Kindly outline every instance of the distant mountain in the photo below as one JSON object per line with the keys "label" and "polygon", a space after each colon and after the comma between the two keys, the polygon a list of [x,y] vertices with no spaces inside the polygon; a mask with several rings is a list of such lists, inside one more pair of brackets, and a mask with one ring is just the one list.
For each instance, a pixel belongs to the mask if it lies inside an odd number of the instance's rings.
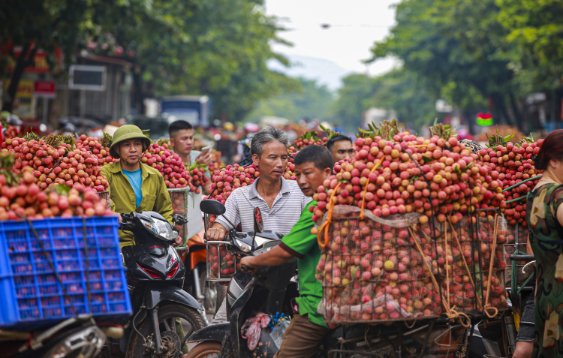
{"label": "distant mountain", "polygon": [[272,69],[286,74],[293,77],[303,77],[308,79],[315,80],[320,84],[326,85],[331,91],[337,90],[341,85],[341,79],[352,72],[341,67],[333,62],[324,59],[295,55],[286,55],[289,59],[292,65],[290,68],[286,68],[280,65],[276,62],[272,62],[269,64]]}

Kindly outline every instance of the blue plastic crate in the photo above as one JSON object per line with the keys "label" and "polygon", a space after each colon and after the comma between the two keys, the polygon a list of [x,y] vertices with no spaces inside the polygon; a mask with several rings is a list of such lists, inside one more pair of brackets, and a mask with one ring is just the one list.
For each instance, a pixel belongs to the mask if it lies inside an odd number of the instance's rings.
{"label": "blue plastic crate", "polygon": [[0,222],[0,327],[25,329],[38,328],[84,313],[91,313],[96,317],[101,319],[123,317],[131,315],[131,305],[119,245],[117,217],[98,217],[85,219],[77,218],[57,218],[31,221],[38,237],[34,235],[27,221],[10,221]]}

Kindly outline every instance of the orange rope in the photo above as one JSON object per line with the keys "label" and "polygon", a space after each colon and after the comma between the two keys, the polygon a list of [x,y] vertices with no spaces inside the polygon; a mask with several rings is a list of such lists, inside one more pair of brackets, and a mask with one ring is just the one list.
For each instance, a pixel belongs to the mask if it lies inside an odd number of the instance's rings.
{"label": "orange rope", "polygon": [[[454,227],[452,223],[448,220],[449,223],[452,229],[454,239],[457,245],[459,250],[460,250],[462,261],[467,272],[470,282],[473,287],[474,290],[475,288],[475,284],[473,278],[471,274],[471,271],[463,254],[463,250],[460,242]],[[481,307],[482,305],[479,295],[476,295],[476,299],[478,303],[478,306]]]}
{"label": "orange rope", "polygon": [[334,189],[329,199],[329,203],[327,205],[327,217],[325,221],[321,226],[318,231],[317,236],[317,241],[320,248],[324,250],[328,246],[329,240],[329,228],[332,221],[333,211],[335,205],[334,200],[337,191],[341,184],[342,183],[338,183]]}
{"label": "orange rope", "polygon": [[446,300],[448,307],[451,307],[450,294],[450,286],[449,273],[448,252],[448,240],[447,225],[444,225],[444,245],[445,263],[446,277],[445,281],[446,285]]}
{"label": "orange rope", "polygon": [[495,221],[493,233],[493,242],[491,250],[491,255],[489,268],[487,282],[485,301],[484,311],[486,316],[490,318],[495,317],[498,313],[498,309],[495,307],[489,306],[489,298],[491,287],[492,274],[496,252],[497,241],[498,227],[497,215],[495,215],[494,221]]}
{"label": "orange rope", "polygon": [[439,286],[437,281],[428,262],[425,260],[425,256],[424,252],[421,247],[413,230],[412,227],[409,227],[409,231],[417,249],[421,255],[424,265],[428,272],[437,292],[439,292]]}
{"label": "orange rope", "polygon": [[[462,312],[458,312],[455,308],[450,307],[449,297],[444,297],[443,292],[441,295],[442,301],[442,305],[449,319],[454,319],[458,318],[460,323],[463,327],[468,328],[471,326],[471,320],[468,315]],[[415,234],[411,228],[408,229],[418,250],[422,256],[426,268],[429,272],[432,281],[434,285],[437,292],[440,292],[440,288],[428,262],[426,262],[424,253],[417,239]],[[423,232],[424,235],[429,239],[430,239],[427,235]],[[447,254],[446,256],[446,265],[447,263]]]}
{"label": "orange rope", "polygon": [[[368,180],[364,188],[364,190],[362,194],[362,202],[360,208],[361,208],[360,213],[360,219],[364,220],[365,202],[365,198],[367,191],[367,190],[369,183],[369,178],[368,176]],[[370,172],[371,175],[379,166],[380,166],[383,161],[383,157],[376,162]]]}

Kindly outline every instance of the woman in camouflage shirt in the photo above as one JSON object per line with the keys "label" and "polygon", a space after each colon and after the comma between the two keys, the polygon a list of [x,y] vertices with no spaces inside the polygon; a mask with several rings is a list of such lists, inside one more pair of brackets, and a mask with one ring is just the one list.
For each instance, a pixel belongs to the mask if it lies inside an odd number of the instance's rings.
{"label": "woman in camouflage shirt", "polygon": [[537,271],[536,298],[536,331],[538,337],[536,351],[536,357],[558,357],[563,356],[563,130],[558,130],[551,133],[545,140],[535,162],[536,169],[544,170],[544,174],[533,191],[528,194],[527,217],[532,247],[536,261]]}

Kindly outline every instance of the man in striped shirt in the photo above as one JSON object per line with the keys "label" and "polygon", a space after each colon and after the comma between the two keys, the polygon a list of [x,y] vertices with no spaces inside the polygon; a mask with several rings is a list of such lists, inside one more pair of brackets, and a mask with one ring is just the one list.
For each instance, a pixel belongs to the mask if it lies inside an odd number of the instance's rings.
{"label": "man in striped shirt", "polygon": [[[259,132],[253,137],[251,145],[252,159],[260,173],[259,177],[252,185],[239,188],[233,191],[225,203],[226,213],[218,217],[213,226],[207,231],[207,240],[222,240],[232,227],[231,223],[236,226],[241,225],[243,231],[259,231],[270,230],[282,234],[287,234],[298,220],[303,209],[311,199],[304,195],[295,181],[282,178],[288,162],[288,154],[287,149],[288,141],[287,137],[283,131],[270,127]],[[257,221],[258,217],[262,217],[262,226]]]}
{"label": "man in striped shirt", "polygon": [[[206,233],[207,239],[213,241],[223,240],[229,229],[233,229],[231,223],[236,226],[241,225],[243,231],[260,231],[269,230],[286,235],[299,219],[302,211],[311,199],[305,196],[295,181],[282,178],[288,164],[288,138],[283,131],[270,127],[259,132],[252,138],[251,147],[252,159],[260,174],[257,180],[251,185],[235,189],[225,203],[226,212],[217,218],[215,223]],[[226,312],[226,301],[224,300],[215,316],[215,321],[224,321],[228,319]]]}

